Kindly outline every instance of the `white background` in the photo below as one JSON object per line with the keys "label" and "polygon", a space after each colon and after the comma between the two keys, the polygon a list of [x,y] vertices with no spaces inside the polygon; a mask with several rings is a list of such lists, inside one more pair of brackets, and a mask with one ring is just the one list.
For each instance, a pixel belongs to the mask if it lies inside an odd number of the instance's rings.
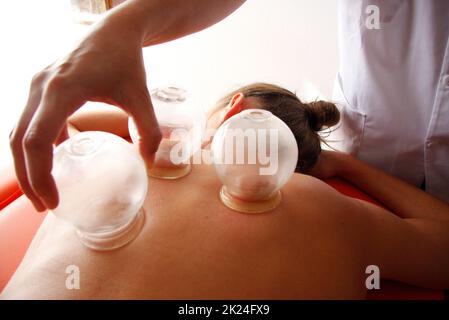
{"label": "white background", "polygon": [[[169,83],[185,86],[199,99],[202,108],[207,108],[223,94],[241,85],[256,81],[263,81],[275,83],[297,92],[300,97],[313,100],[318,97],[330,98],[334,79],[338,65],[337,36],[337,5],[335,0],[248,0],[240,9],[218,24],[202,32],[166,44],[144,49],[145,62],[148,75],[148,84],[150,88]],[[2,1],[0,11],[0,103],[0,167],[11,162],[8,135],[25,105],[31,77],[38,71],[55,60],[65,55],[90,28],[73,23],[73,14],[69,0],[23,0],[19,1]]]}

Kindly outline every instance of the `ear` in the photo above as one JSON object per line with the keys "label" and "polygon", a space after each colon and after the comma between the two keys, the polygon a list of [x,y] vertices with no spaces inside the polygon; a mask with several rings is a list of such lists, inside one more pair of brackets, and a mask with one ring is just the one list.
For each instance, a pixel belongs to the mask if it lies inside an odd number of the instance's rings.
{"label": "ear", "polygon": [[219,125],[220,125],[225,121],[231,117],[241,112],[244,108],[243,102],[244,98],[244,97],[243,93],[239,92],[239,93],[235,94],[232,98],[228,105],[222,110],[222,113],[219,121]]}

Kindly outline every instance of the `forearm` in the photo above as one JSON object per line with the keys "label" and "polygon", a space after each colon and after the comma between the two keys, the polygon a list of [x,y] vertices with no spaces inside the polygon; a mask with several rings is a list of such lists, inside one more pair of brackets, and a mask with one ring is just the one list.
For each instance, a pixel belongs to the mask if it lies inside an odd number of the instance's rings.
{"label": "forearm", "polygon": [[124,138],[129,138],[128,125],[128,115],[122,109],[111,107],[107,109],[91,110],[81,110],[75,113],[68,119],[67,124],[70,137],[71,136],[79,132],[88,131],[102,131],[111,133]]}
{"label": "forearm", "polygon": [[398,215],[404,218],[419,218],[443,220],[449,220],[449,205],[444,202],[433,197],[427,193],[394,177],[387,174],[350,156],[342,154],[339,168],[338,175],[349,181],[382,203]]}
{"label": "forearm", "polygon": [[110,11],[102,23],[109,26],[113,29],[127,29],[142,42],[142,46],[147,46],[161,43],[176,39],[186,35],[191,34],[204,29],[222,20],[238,8],[245,0],[129,0]]}

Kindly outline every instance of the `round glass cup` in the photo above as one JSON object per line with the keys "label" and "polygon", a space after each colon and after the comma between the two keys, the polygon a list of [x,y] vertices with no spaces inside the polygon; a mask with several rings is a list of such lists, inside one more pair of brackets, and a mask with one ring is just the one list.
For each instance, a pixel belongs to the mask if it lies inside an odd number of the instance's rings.
{"label": "round glass cup", "polygon": [[[184,89],[174,86],[168,86],[155,89],[151,93],[151,97],[154,109],[162,135],[162,139],[156,153],[152,168],[147,170],[148,175],[152,177],[164,179],[177,179],[186,176],[191,170],[190,157],[201,148],[201,143],[205,127],[206,120],[204,115],[199,109],[194,107],[194,102],[191,96]],[[140,140],[139,135],[134,120],[130,117],[128,125],[131,139],[135,144]]]}
{"label": "round glass cup", "polygon": [[144,224],[145,213],[142,207],[147,193],[148,184],[145,165],[137,150],[134,146],[118,136],[104,132],[89,131],[80,133],[65,141],[54,149],[53,166],[52,174],[55,180],[59,195],[59,206],[51,211],[57,217],[73,225],[80,240],[84,245],[92,249],[101,251],[117,249],[132,241],[140,232]]}
{"label": "round glass cup", "polygon": [[213,139],[211,148],[213,155],[215,169],[223,185],[220,191],[220,198],[223,204],[236,211],[247,213],[261,213],[270,211],[277,207],[281,201],[281,189],[294,173],[297,164],[298,154],[298,148],[293,134],[285,123],[268,111],[260,109],[248,109],[228,119],[218,130]]}

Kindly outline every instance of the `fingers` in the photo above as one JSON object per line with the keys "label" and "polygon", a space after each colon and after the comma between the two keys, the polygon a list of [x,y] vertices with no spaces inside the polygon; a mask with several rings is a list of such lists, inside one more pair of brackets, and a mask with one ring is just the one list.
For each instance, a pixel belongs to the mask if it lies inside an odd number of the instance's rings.
{"label": "fingers", "polygon": [[150,168],[154,159],[154,155],[157,150],[162,137],[156,117],[154,112],[149,93],[146,89],[136,94],[130,99],[128,104],[126,107],[128,111],[131,115],[136,125],[140,140],[139,141],[139,149],[143,158]]}
{"label": "fingers", "polygon": [[37,211],[44,211],[46,208],[44,204],[33,190],[28,179],[25,159],[22,144],[25,133],[37,107],[39,105],[42,93],[41,86],[42,76],[37,75],[33,80],[31,86],[28,100],[23,112],[22,113],[16,126],[10,136],[10,146],[14,161],[15,170],[19,185],[24,194],[28,197]]}
{"label": "fingers", "polygon": [[58,204],[58,195],[55,182],[51,174],[53,157],[53,144],[61,135],[65,135],[66,129],[67,110],[74,102],[70,100],[68,91],[60,89],[61,90],[51,90],[45,93],[39,106],[29,124],[23,140],[24,154],[27,172],[28,180],[34,192],[45,205],[49,209],[54,209]]}

